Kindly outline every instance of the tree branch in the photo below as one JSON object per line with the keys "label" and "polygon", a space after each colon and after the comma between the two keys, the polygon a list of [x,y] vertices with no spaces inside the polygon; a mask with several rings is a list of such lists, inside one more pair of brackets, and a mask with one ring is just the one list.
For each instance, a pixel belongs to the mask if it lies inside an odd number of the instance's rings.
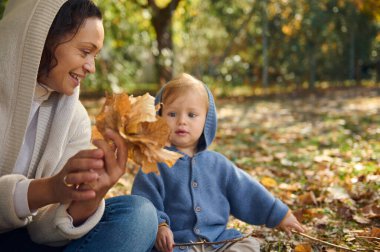
{"label": "tree branch", "polygon": [[220,58],[219,62],[222,63],[223,63],[225,59],[231,51],[236,39],[242,30],[244,30],[253,16],[253,15],[255,11],[255,3],[253,3],[250,11],[247,16],[247,17],[241,24],[239,28],[235,30],[231,37],[233,37],[232,38],[229,43],[225,49],[223,54]]}
{"label": "tree branch", "polygon": [[178,243],[174,245],[175,247],[184,246],[190,246],[207,245],[215,245],[219,244],[234,243],[240,241],[253,235],[253,232],[249,234],[238,238],[233,239],[225,240],[214,242],[203,241],[199,242],[183,243]]}
{"label": "tree branch", "polygon": [[378,241],[380,241],[380,238],[376,237],[364,236],[355,236],[358,238],[372,239]]}
{"label": "tree branch", "polygon": [[305,234],[303,233],[292,230],[292,232],[301,236],[305,237],[309,239],[326,245],[337,248],[347,251],[353,251],[351,252],[360,251],[367,251],[365,250],[353,250],[349,248],[341,246],[325,241],[319,239]]}
{"label": "tree branch", "polygon": [[[253,236],[254,232],[251,232],[250,234],[243,236],[239,238],[232,239],[219,241],[215,242],[203,241],[199,242],[181,243],[176,243],[174,246],[176,247],[185,246],[189,246],[210,245],[224,244],[231,243],[235,243],[251,236]],[[292,230],[292,232],[296,234],[304,237],[316,242],[321,243],[328,246],[352,252],[359,251],[366,251],[365,249],[355,250],[342,246],[338,245],[325,241],[319,239],[305,234],[303,233]]]}
{"label": "tree branch", "polygon": [[172,11],[176,10],[177,6],[178,8],[179,2],[182,0],[173,0],[163,9],[170,9]]}
{"label": "tree branch", "polygon": [[138,5],[142,8],[148,8],[149,7],[148,3],[144,4],[141,3],[137,0],[132,0],[132,2],[136,4],[137,5]]}

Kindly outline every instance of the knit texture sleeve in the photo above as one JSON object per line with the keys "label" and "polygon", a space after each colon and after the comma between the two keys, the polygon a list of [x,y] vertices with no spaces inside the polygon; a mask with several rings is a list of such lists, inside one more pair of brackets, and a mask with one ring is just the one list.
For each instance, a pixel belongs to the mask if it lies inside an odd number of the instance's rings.
{"label": "knit texture sleeve", "polygon": [[22,180],[27,180],[23,175],[15,174],[10,175],[0,176],[0,190],[1,194],[0,201],[0,233],[2,233],[24,226],[28,224],[31,218],[26,218],[20,219],[17,215],[15,211],[14,204],[14,199],[13,195],[17,183]]}
{"label": "knit texture sleeve", "polygon": [[50,205],[44,208],[40,209],[39,214],[36,216],[28,227],[29,234],[32,240],[37,243],[41,243],[52,246],[61,246],[67,244],[70,240],[77,239],[88,233],[100,220],[104,212],[105,204],[104,200],[103,200],[95,213],[91,216],[81,225],[74,227],[71,216],[66,211],[69,205],[64,205],[58,204]]}
{"label": "knit texture sleeve", "polygon": [[157,212],[158,222],[159,224],[165,222],[170,226],[170,218],[165,212],[164,206],[165,190],[162,179],[160,176],[154,173],[150,173],[146,174],[140,169],[138,173],[135,178],[132,188],[132,194],[142,196],[146,198],[151,201],[156,208]]}
{"label": "knit texture sleeve", "polygon": [[[88,233],[100,220],[104,212],[104,202],[102,202],[95,214],[80,226],[76,227],[73,227],[71,217],[66,213],[67,206],[58,204],[50,205],[43,208],[39,209],[37,215],[33,217],[33,221],[28,225],[28,230],[32,240],[38,243],[53,245],[63,245],[70,240],[79,238]],[[78,104],[77,110],[70,130],[68,134],[68,139],[59,162],[54,171],[54,174],[58,173],[71,157],[81,150],[88,149],[90,146],[91,132],[90,122],[87,113],[82,105]],[[45,176],[49,176],[49,174],[45,174]]]}
{"label": "knit texture sleeve", "polygon": [[231,214],[237,218],[254,225],[265,225],[271,228],[276,227],[286,215],[288,208],[285,204],[275,197],[262,185],[248,174],[231,163],[229,162],[227,174],[227,195],[231,208]]}
{"label": "knit texture sleeve", "polygon": [[81,103],[78,103],[77,106],[75,116],[73,120],[73,130],[69,133],[70,137],[68,139],[67,144],[64,149],[60,160],[54,173],[58,173],[67,162],[70,158],[82,150],[89,149],[91,146],[91,123],[89,118],[87,112]]}

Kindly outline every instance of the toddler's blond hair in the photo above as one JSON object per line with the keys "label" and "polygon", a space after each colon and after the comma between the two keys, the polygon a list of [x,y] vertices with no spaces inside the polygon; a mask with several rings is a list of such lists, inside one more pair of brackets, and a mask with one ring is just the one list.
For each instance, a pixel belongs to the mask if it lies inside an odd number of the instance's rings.
{"label": "toddler's blond hair", "polygon": [[205,103],[207,111],[209,105],[209,101],[207,92],[203,82],[190,75],[191,74],[183,73],[178,76],[174,78],[166,84],[165,83],[165,88],[162,93],[161,102],[164,106],[173,102],[177,98],[184,95],[188,92],[197,92]]}

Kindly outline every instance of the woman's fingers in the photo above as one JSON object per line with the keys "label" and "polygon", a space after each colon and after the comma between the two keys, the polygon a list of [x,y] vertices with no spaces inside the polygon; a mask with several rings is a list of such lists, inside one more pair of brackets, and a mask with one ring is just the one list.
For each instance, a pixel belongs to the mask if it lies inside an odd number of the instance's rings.
{"label": "woman's fingers", "polygon": [[99,158],[103,158],[104,154],[102,150],[98,149],[87,149],[89,150],[84,150],[80,151],[75,155],[71,158],[94,158],[98,159]]}
{"label": "woman's fingers", "polygon": [[95,191],[91,190],[84,190],[86,191],[78,190],[74,190],[71,195],[73,201],[84,201],[93,199],[97,196],[96,195]]}
{"label": "woman's fingers", "polygon": [[125,171],[125,169],[127,158],[127,147],[124,141],[121,136],[111,130],[107,130],[106,133],[110,140],[113,141],[116,147],[116,155],[114,149],[106,142],[103,140],[93,140],[93,144],[104,151],[105,168],[110,176],[118,179]]}
{"label": "woman's fingers", "polygon": [[107,174],[111,177],[118,177],[118,176],[121,172],[117,170],[119,170],[119,166],[116,159],[115,154],[114,150],[113,152],[112,150],[108,144],[108,143],[102,140],[96,140],[92,143],[96,146],[104,151],[104,168]]}
{"label": "woman's fingers", "polygon": [[109,145],[105,140],[94,140],[93,143],[99,149],[88,150],[82,151],[78,153],[72,158],[68,162],[65,167],[60,173],[62,183],[70,190],[69,194],[73,201],[81,201],[94,198],[99,199],[103,198],[106,192],[117,182],[121,175],[125,173],[125,165],[127,157],[127,149],[124,141],[119,134],[112,131],[107,131],[108,138],[114,143],[113,146]]}
{"label": "woman's fingers", "polygon": [[76,185],[87,184],[97,180],[99,178],[99,174],[92,170],[88,170],[86,171],[69,173],[63,177],[63,182],[66,186],[71,187]]}
{"label": "woman's fingers", "polygon": [[128,155],[127,145],[126,144],[124,140],[120,135],[115,132],[111,130],[106,130],[106,136],[111,140],[112,140],[115,145],[117,149],[117,161],[120,167],[125,167]]}
{"label": "woman's fingers", "polygon": [[[61,181],[56,180],[52,186],[53,195],[55,195],[52,201],[54,202],[67,203],[74,201],[78,201],[87,200],[93,199],[96,195],[95,191],[91,189],[87,189],[85,190],[81,188],[80,190],[80,184],[71,184],[69,183],[67,178],[63,177],[63,179],[60,178],[62,177],[56,177],[56,179],[61,179]],[[56,185],[58,184],[59,186]]]}
{"label": "woman's fingers", "polygon": [[[73,158],[69,159],[69,160],[66,165],[66,172],[76,172],[93,169],[98,169],[103,168],[104,164],[103,159],[101,158],[97,158],[91,157],[93,158],[87,157],[82,157],[74,156]],[[101,153],[103,153],[102,149],[101,151],[100,149]]]}

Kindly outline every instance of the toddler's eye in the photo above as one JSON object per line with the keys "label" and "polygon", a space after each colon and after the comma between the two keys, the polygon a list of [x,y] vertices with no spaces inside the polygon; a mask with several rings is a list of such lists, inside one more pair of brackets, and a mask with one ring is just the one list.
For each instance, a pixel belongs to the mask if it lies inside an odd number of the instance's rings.
{"label": "toddler's eye", "polygon": [[191,118],[193,118],[197,116],[195,113],[190,113],[187,115]]}
{"label": "toddler's eye", "polygon": [[175,115],[175,112],[169,112],[168,115],[170,117],[175,117],[176,113]]}

